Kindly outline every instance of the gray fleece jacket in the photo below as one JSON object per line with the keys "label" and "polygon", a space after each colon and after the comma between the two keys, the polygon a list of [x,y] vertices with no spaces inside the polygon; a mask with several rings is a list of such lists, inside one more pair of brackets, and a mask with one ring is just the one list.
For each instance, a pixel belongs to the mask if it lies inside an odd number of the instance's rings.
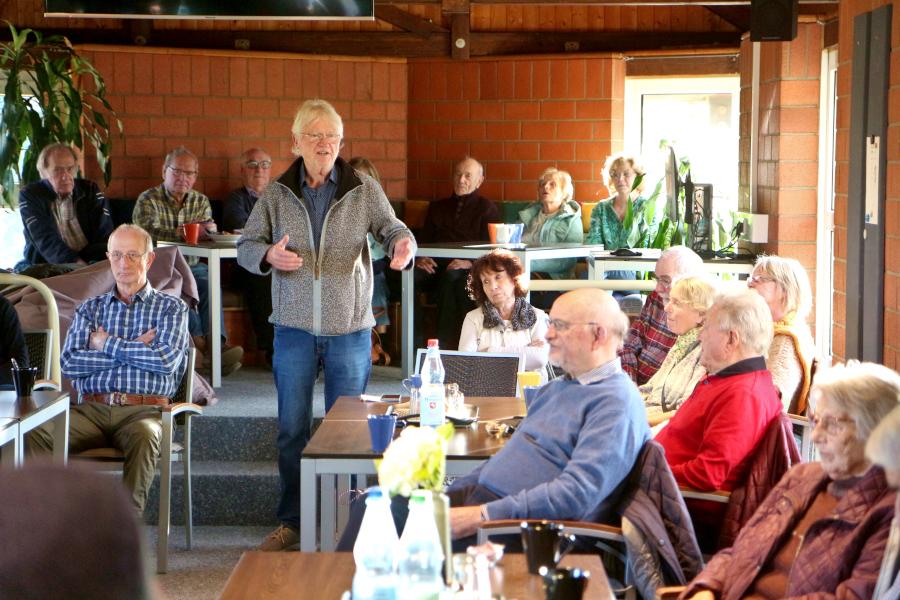
{"label": "gray fleece jacket", "polygon": [[[272,314],[269,319],[273,324],[301,329],[316,335],[342,335],[373,327],[375,323],[371,308],[373,277],[366,234],[371,233],[384,248],[387,256],[392,256],[394,244],[404,237],[413,238],[412,233],[396,216],[382,189],[372,178],[357,172],[339,157],[336,162],[339,178],[335,196],[327,212],[321,234],[320,250],[317,256],[309,215],[299,185],[299,173],[302,159],[298,158],[278,180],[270,183],[252,210],[238,242],[238,263],[249,271],[258,274],[272,273]],[[287,249],[295,252],[303,259],[304,265],[294,272],[274,271],[265,259],[269,246],[289,235]]]}

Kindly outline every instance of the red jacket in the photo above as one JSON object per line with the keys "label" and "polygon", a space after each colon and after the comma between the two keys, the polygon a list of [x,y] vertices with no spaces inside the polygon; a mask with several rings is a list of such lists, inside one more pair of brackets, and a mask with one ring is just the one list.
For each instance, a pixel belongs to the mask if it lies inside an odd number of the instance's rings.
{"label": "red jacket", "polygon": [[756,357],[736,363],[714,375],[709,375],[698,383],[694,391],[655,439],[663,446],[674,476],[679,483],[702,491],[719,490],[730,490],[745,477],[750,456],[771,422],[782,410],[781,401],[762,357]]}
{"label": "red jacket", "polygon": [[[839,501],[832,514],[811,524],[790,570],[785,597],[811,599],[849,599],[870,598],[873,594],[890,528],[896,494],[889,490],[881,467],[871,467],[853,488]],[[716,554],[679,598],[688,598],[701,589],[712,589],[721,600],[742,598],[752,586],[759,573],[782,547],[817,495],[830,481],[818,463],[806,463],[794,467],[771,492],[738,536],[733,546]]]}

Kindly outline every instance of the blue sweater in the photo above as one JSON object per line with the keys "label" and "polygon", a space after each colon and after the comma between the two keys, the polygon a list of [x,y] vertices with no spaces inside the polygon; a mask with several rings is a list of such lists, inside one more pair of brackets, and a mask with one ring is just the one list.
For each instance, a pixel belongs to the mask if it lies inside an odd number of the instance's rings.
{"label": "blue sweater", "polygon": [[486,504],[490,519],[523,518],[564,519],[603,521],[617,502],[622,483],[629,473],[643,445],[650,437],[644,407],[635,384],[625,375],[617,358],[609,374],[584,384],[577,380],[557,379],[541,388],[534,399],[527,416],[501,451],[472,473],[456,483],[461,486],[477,482],[502,498]]}

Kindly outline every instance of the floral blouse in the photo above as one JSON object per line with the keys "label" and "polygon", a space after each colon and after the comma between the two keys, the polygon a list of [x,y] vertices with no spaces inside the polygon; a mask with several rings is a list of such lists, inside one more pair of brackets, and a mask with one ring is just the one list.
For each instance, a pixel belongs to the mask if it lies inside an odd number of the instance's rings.
{"label": "floral blouse", "polygon": [[[627,246],[628,232],[624,228],[623,221],[619,219],[613,207],[614,196],[598,203],[593,209],[591,214],[589,231],[585,240],[585,244],[604,244],[604,249],[613,250]],[[639,197],[633,201],[633,212],[642,211],[647,198]]]}

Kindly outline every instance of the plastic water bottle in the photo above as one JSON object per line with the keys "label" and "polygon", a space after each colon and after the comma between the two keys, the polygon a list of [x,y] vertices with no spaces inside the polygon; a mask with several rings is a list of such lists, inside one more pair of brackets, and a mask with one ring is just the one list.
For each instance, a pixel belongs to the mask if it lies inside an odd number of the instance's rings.
{"label": "plastic water bottle", "polygon": [[390,508],[390,500],[383,493],[381,488],[376,486],[367,490],[366,509],[353,551],[356,568],[352,585],[352,600],[396,600],[397,578],[394,571],[396,557],[399,546],[399,541]]}
{"label": "plastic water bottle", "polygon": [[398,559],[398,600],[436,600],[444,588],[443,571],[443,563],[444,557],[437,528],[435,523],[432,497],[429,491],[415,490],[409,499],[409,514],[400,541]]}
{"label": "plastic water bottle", "polygon": [[423,384],[420,408],[420,423],[424,426],[438,427],[444,423],[445,403],[444,384],[445,371],[441,361],[438,339],[429,339],[425,360],[421,370]]}

